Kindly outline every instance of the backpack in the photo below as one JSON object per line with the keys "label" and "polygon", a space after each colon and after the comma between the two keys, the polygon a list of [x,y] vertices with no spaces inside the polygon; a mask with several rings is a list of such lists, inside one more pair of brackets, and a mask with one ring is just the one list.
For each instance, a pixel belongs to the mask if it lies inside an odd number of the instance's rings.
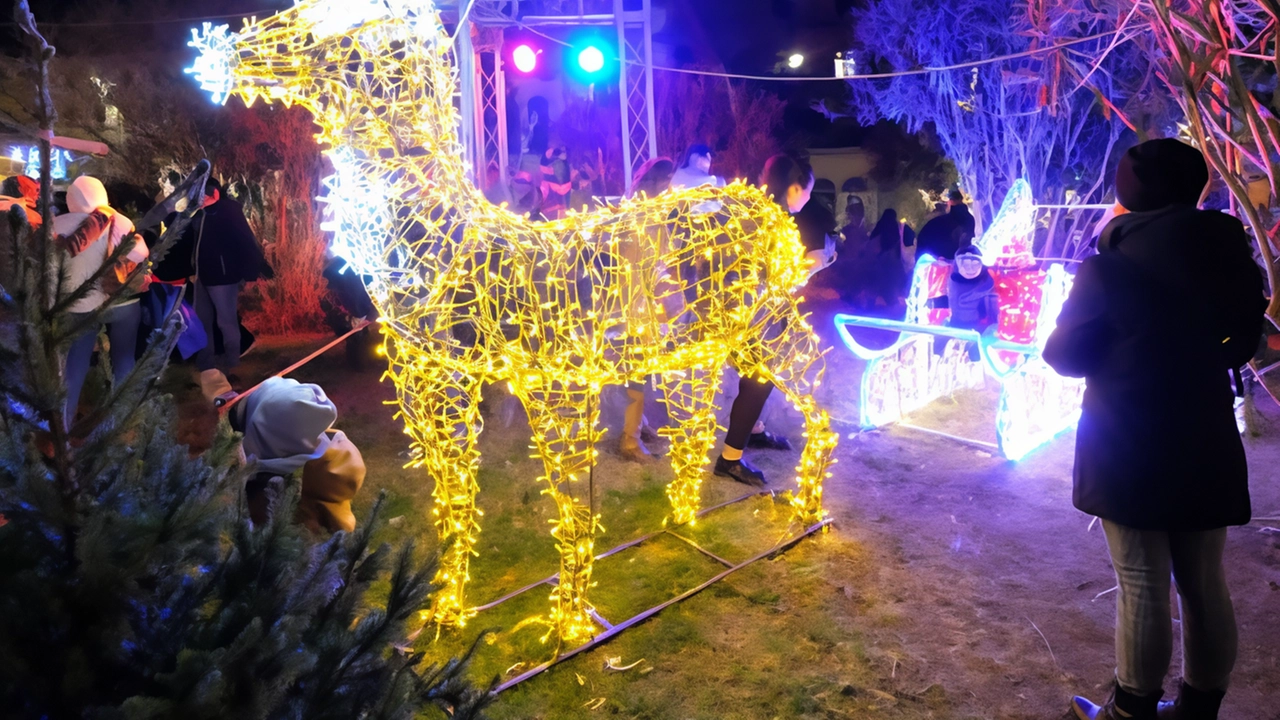
{"label": "backpack", "polygon": [[[111,296],[123,289],[125,298],[149,291],[152,280],[149,264],[149,251],[141,235],[134,231],[121,237],[120,244],[133,244],[132,248],[126,256],[115,263],[111,272],[105,274],[101,284],[102,290]],[[104,256],[105,263],[115,251],[119,245],[107,241]],[[119,214],[111,217],[109,231],[114,234],[114,227]],[[139,265],[147,265],[139,271],[135,273]]]}

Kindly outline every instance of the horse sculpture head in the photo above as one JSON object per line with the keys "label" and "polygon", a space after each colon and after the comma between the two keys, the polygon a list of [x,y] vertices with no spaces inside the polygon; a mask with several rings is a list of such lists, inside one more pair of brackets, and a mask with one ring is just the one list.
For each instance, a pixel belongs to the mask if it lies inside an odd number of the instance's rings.
{"label": "horse sculpture head", "polygon": [[440,213],[422,212],[423,197],[447,195],[454,201],[478,197],[467,178],[452,100],[456,83],[450,43],[431,0],[301,0],[292,8],[263,20],[249,19],[240,33],[206,23],[188,44],[201,52],[188,71],[219,104],[236,95],[249,106],[257,100],[305,107],[319,128],[317,136],[335,171],[324,183],[329,207],[325,229],[333,232],[331,249],[369,280],[371,293],[385,295],[389,286],[425,282],[433,271],[390,239],[404,234],[405,224],[439,219]]}
{"label": "horse sculpture head", "polygon": [[[387,53],[408,56],[448,52],[448,42],[432,0],[299,0],[295,6],[263,20],[248,18],[240,32],[232,33],[227,26],[205,23],[201,31],[193,30],[189,45],[201,53],[188,70],[217,103],[224,103],[231,95],[239,95],[249,105],[259,98],[273,102],[304,105],[318,115],[330,109],[325,99],[352,90],[350,82],[374,56],[385,60]],[[391,84],[399,84],[402,79],[396,78]]]}

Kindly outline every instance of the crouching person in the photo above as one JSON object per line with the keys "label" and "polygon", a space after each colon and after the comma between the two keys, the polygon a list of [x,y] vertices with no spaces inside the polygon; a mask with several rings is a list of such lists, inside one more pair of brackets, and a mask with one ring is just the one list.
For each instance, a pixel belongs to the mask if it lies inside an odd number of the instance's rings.
{"label": "crouching person", "polygon": [[302,485],[295,519],[313,532],[354,531],[356,524],[350,503],[362,485],[367,470],[358,448],[339,430],[331,429],[337,415],[336,408],[319,386],[279,377],[266,380],[252,393],[230,410],[231,427],[244,434],[242,448],[247,458],[257,461],[260,472],[247,484],[246,491],[251,519],[256,523],[267,522],[278,488],[273,487],[273,479],[301,471]]}

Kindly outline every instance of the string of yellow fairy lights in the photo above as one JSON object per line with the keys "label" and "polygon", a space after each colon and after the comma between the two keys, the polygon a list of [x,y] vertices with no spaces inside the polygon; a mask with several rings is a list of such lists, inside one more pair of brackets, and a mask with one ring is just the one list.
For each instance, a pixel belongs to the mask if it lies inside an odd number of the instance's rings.
{"label": "string of yellow fairy lights", "polygon": [[[657,377],[676,423],[664,431],[672,440],[671,522],[691,522],[699,506],[701,479],[717,429],[713,404],[721,369],[729,361],[744,375],[774,382],[805,416],[807,438],[791,500],[796,520],[807,525],[822,519],[822,486],[837,438],[811,396],[824,367],[816,336],[799,307],[795,291],[806,279],[804,252],[788,214],[759,190],[737,182],[723,189],[698,188],[627,200],[617,206],[538,223],[487,202],[468,180],[452,100],[456,80],[447,37],[430,0],[304,0],[293,8],[233,33],[207,25],[190,43],[202,52],[191,71],[218,103],[230,96],[302,105],[312,112],[334,173],[324,181],[331,248],[364,278],[381,314],[389,372],[413,453],[411,464],[434,478],[434,517],[444,552],[431,614],[442,624],[463,624],[473,612],[465,599],[482,513],[477,506],[481,385],[505,381],[529,412],[535,455],[543,461],[542,491],[558,506],[551,526],[560,554],[560,573],[546,620],[559,648],[597,633],[588,599],[599,519],[586,500],[583,485],[598,456],[598,395],[602,386]],[[693,209],[717,202],[721,210],[703,215]]]}

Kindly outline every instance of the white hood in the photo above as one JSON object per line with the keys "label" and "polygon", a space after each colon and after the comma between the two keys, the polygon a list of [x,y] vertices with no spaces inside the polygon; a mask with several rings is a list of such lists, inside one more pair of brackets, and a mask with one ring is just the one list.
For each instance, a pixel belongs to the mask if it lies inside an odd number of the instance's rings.
{"label": "white hood", "polygon": [[[109,217],[111,222],[98,238],[73,257],[59,252],[63,278],[63,292],[70,292],[89,279],[121,242],[133,234],[134,226],[129,219],[110,208],[105,189],[100,181],[90,176],[81,176],[74,181],[66,193],[69,212],[54,218],[53,231],[55,236],[68,236],[75,232],[93,211],[101,211]],[[92,290],[68,309],[75,313],[91,312],[101,306],[109,298],[99,285]],[[126,259],[136,264],[148,258],[147,247],[140,237],[134,235],[134,245]]]}
{"label": "white hood", "polygon": [[72,184],[67,192],[66,199],[68,208],[71,213],[90,213],[99,208],[109,208],[106,190],[99,180],[90,176],[80,176]]}
{"label": "white hood", "polygon": [[258,461],[260,470],[285,475],[292,473],[307,462],[323,455],[331,441],[325,433],[337,418],[337,409],[318,385],[300,383],[294,379],[274,377],[265,381],[242,402],[244,435],[242,445],[245,455]]}

